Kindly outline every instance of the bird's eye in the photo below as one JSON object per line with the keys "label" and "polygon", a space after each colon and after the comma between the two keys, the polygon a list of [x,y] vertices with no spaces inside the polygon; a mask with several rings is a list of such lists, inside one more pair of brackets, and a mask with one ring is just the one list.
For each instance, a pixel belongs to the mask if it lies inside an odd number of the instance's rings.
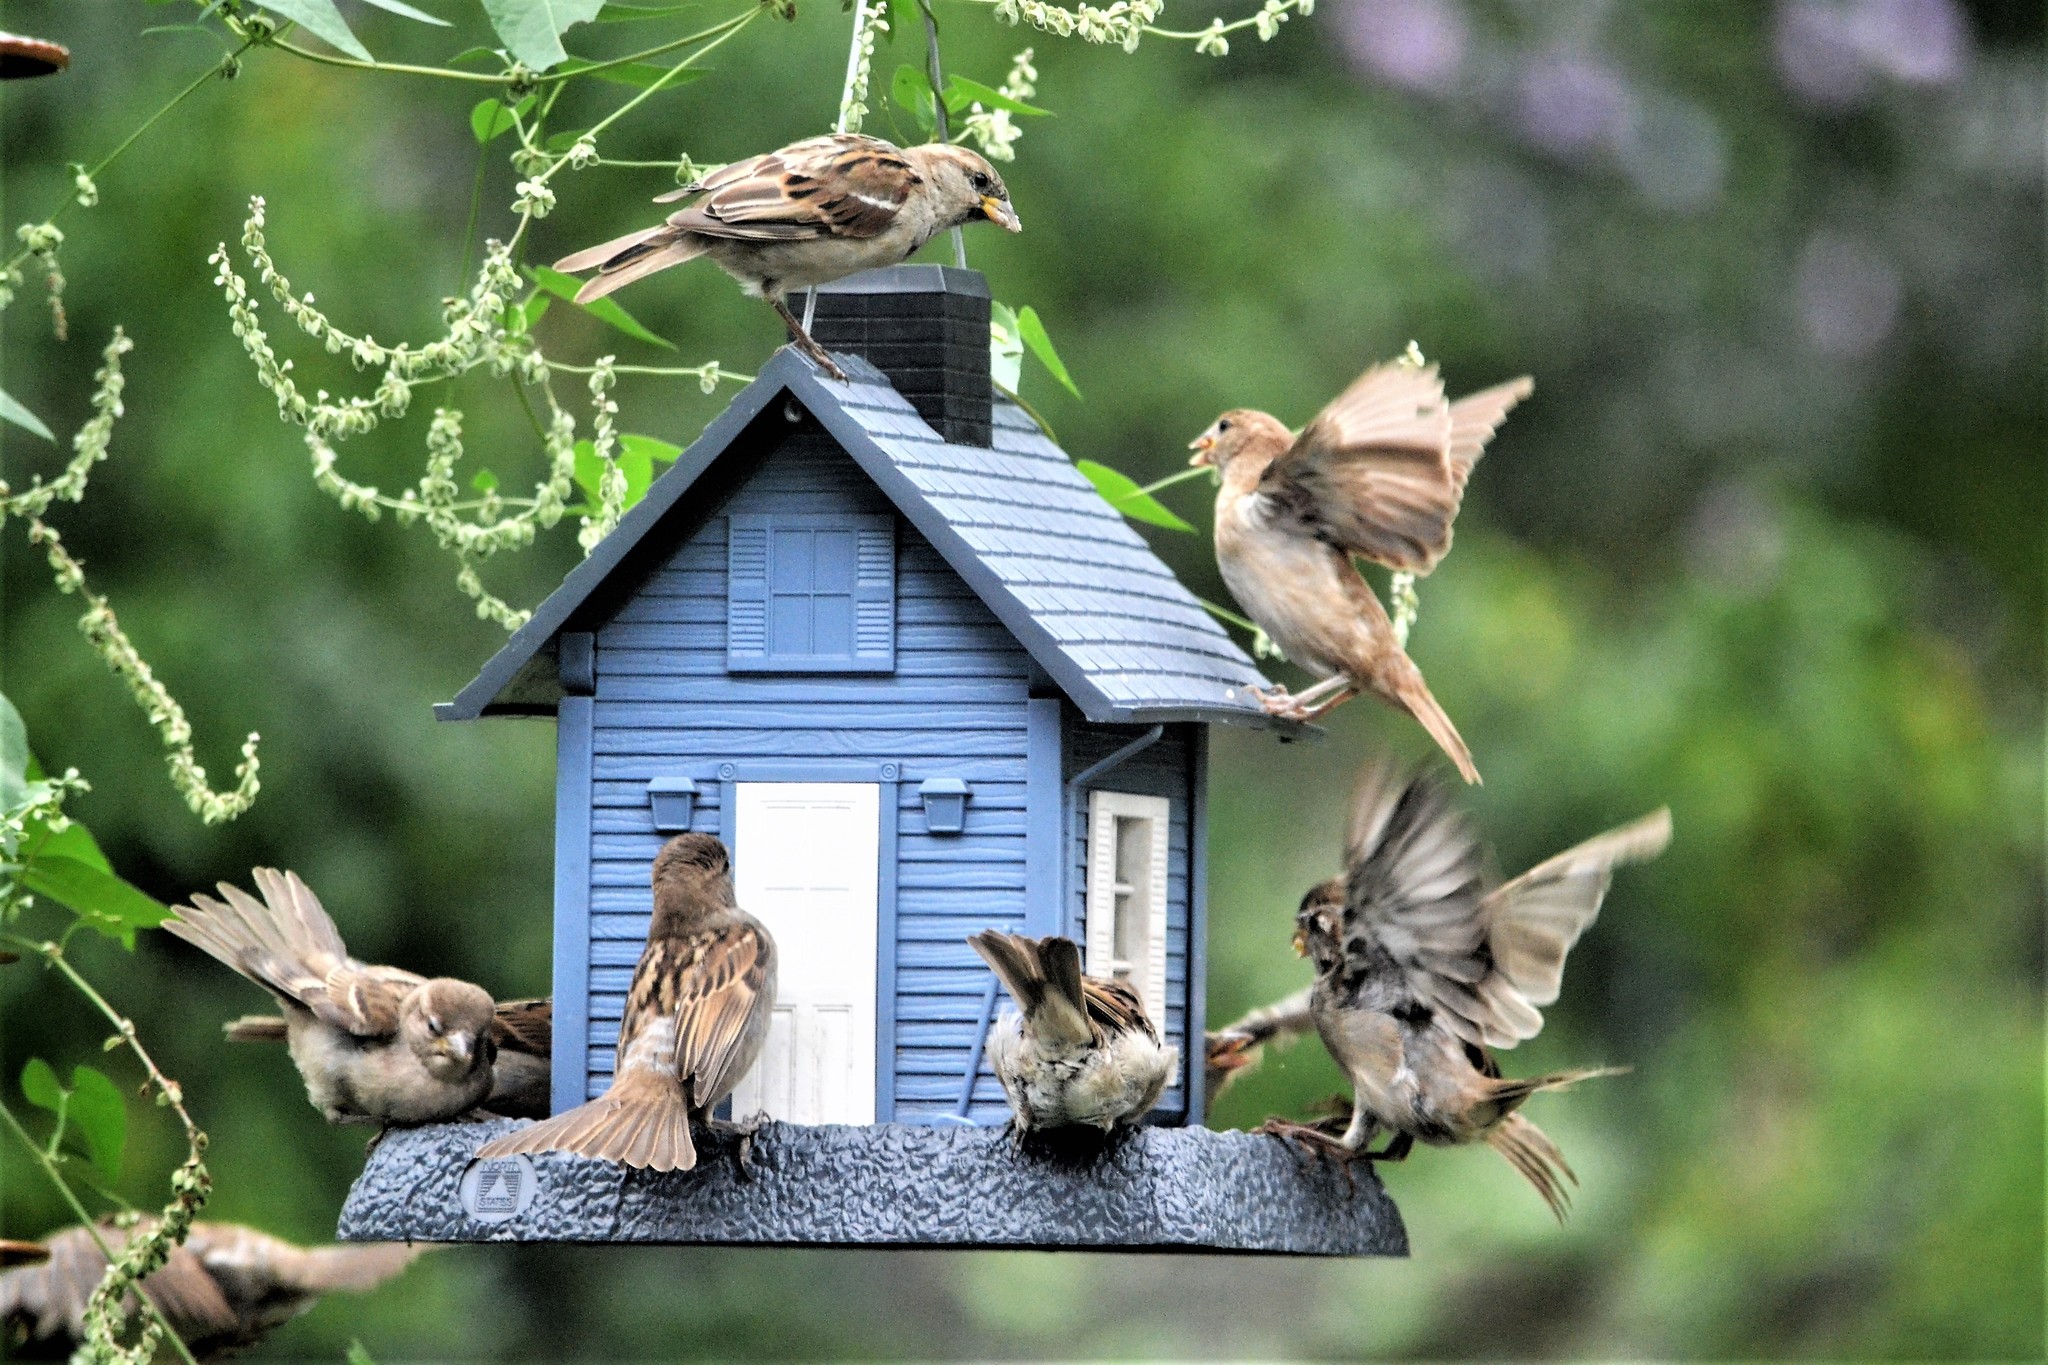
{"label": "bird's eye", "polygon": [[972,173],[971,178],[972,187],[978,192],[987,192],[991,186],[991,178],[985,173],[977,171]]}
{"label": "bird's eye", "polygon": [[1231,423],[1226,419],[1217,422],[1217,430],[1219,434],[1226,432],[1230,429]]}
{"label": "bird's eye", "polygon": [[429,1016],[426,1022],[430,1035],[438,1037],[445,1031],[442,1022],[436,1017]]}

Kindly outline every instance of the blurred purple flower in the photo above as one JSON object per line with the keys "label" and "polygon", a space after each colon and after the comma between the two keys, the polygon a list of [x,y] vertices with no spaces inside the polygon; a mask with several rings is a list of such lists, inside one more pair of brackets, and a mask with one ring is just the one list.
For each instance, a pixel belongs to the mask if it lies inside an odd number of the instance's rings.
{"label": "blurred purple flower", "polygon": [[1811,103],[1832,108],[1847,108],[1864,98],[1878,76],[1913,85],[1951,85],[1961,78],[1973,46],[1964,14],[1954,0],[1781,0],[1776,17],[1774,47],[1776,67],[1788,88]]}
{"label": "blurred purple flower", "polygon": [[1727,161],[1726,139],[1717,121],[1700,105],[1673,97],[1654,95],[1644,100],[1628,121],[1617,149],[1619,162],[1641,194],[1657,207],[1688,211],[1705,207],[1719,196]]}
{"label": "blurred purple flower", "polygon": [[1454,0],[1374,0],[1343,6],[1338,24],[1339,38],[1355,65],[1370,75],[1398,87],[1432,93],[1445,93],[1455,83],[1465,56],[1469,33],[1463,10]]}
{"label": "blurred purple flower", "polygon": [[1796,294],[1800,325],[1813,348],[1836,359],[1855,360],[1869,356],[1894,331],[1904,293],[1897,270],[1868,243],[1839,233],[1822,231],[1810,238],[1797,267]]}
{"label": "blurred purple flower", "polygon": [[1539,146],[1560,154],[1571,155],[1619,145],[1633,115],[1635,99],[1624,78],[1611,67],[1588,56],[1572,54],[1533,58],[1522,74],[1516,100],[1518,121],[1524,134]]}

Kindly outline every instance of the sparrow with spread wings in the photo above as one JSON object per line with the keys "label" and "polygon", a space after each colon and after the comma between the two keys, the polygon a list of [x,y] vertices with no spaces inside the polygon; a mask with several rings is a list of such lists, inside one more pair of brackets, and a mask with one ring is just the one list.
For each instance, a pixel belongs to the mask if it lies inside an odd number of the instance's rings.
{"label": "sparrow with spread wings", "polygon": [[1415,716],[1471,783],[1480,780],[1468,748],[1396,638],[1386,610],[1351,561],[1355,555],[1400,571],[1427,573],[1443,557],[1472,467],[1507,413],[1533,389],[1523,377],[1450,403],[1435,369],[1394,362],[1369,369],[1295,437],[1275,416],[1245,408],[1226,412],[1192,443],[1191,464],[1216,466],[1221,478],[1214,514],[1214,546],[1223,580],[1246,612],[1289,660],[1323,679],[1298,695],[1281,690],[1261,698],[1269,713],[1312,721],[1363,690]]}
{"label": "sparrow with spread wings", "polygon": [[987,1036],[986,1055],[1011,1104],[1018,1138],[1033,1130],[1083,1124],[1104,1130],[1137,1123],[1156,1105],[1178,1062],[1178,1049],[1163,1043],[1137,994],[1127,984],[1082,975],[1078,946],[1068,937],[1035,939],[986,929],[967,939],[1005,986],[1019,1009],[998,1020]]}
{"label": "sparrow with spread wings", "polygon": [[944,230],[978,221],[990,221],[1014,233],[1022,229],[1001,178],[983,157],[961,146],[939,143],[904,149],[869,135],[841,133],[802,140],[779,150],[734,163],[655,199],[658,203],[704,196],[659,224],[572,254],[554,265],[565,273],[599,270],[575,295],[582,304],[663,269],[706,255],[752,295],[767,299],[789,329],[798,347],[837,380],[846,377],[786,306],[786,295],[868,269],[899,264]]}
{"label": "sparrow with spread wings", "polygon": [[652,869],[653,909],[648,938],[630,985],[620,1027],[613,1080],[604,1095],[570,1111],[488,1142],[478,1152],[479,1157],[562,1151],[657,1171],[690,1170],[698,1163],[690,1123],[705,1120],[753,1065],[766,1038],[775,992],[775,947],[766,928],[736,905],[728,853],[717,837],[687,832],[667,842]]}
{"label": "sparrow with spread wings", "polygon": [[[1516,1110],[1532,1095],[1614,1072],[1603,1067],[1522,1078],[1503,1078],[1493,1054],[1536,1035],[1544,1022],[1538,1008],[1557,1000],[1565,955],[1596,917],[1616,866],[1653,857],[1668,844],[1672,825],[1665,809],[1578,845],[1502,885],[1489,888],[1484,851],[1468,823],[1452,807],[1441,785],[1424,774],[1405,778],[1389,765],[1368,768],[1355,795],[1347,844],[1347,872],[1310,890],[1298,911],[1295,945],[1317,968],[1308,1008],[1318,1033],[1355,1088],[1348,1125],[1335,1135],[1326,1128],[1274,1120],[1265,1129],[1342,1160],[1402,1160],[1416,1140],[1440,1146],[1485,1141],[1526,1177],[1562,1221],[1575,1175],[1549,1137]],[[1387,1147],[1374,1153],[1366,1146],[1382,1128],[1391,1134]]]}
{"label": "sparrow with spread wings", "polygon": [[[255,1344],[273,1329],[312,1308],[326,1292],[366,1292],[397,1275],[426,1249],[393,1242],[304,1248],[239,1224],[193,1222],[183,1243],[171,1247],[164,1264],[141,1281],[141,1290],[198,1360],[220,1359]],[[129,1236],[141,1236],[144,1226],[124,1231],[107,1221],[94,1229],[73,1225],[36,1246],[41,1255],[0,1274],[0,1353],[11,1359],[63,1359],[84,1344],[86,1307],[108,1266],[99,1242],[118,1250]],[[142,1308],[132,1290],[120,1307],[130,1317]]]}
{"label": "sparrow with spread wings", "polygon": [[490,1092],[493,1078],[493,1000],[481,987],[453,978],[428,979],[396,967],[364,965],[349,956],[335,925],[314,894],[296,874],[258,867],[253,874],[262,902],[226,882],[219,885],[222,901],[198,894],[162,925],[168,932],[198,947],[271,993],[283,1008],[285,1040],[314,1105],[334,1123],[423,1124],[452,1118],[480,1104]]}

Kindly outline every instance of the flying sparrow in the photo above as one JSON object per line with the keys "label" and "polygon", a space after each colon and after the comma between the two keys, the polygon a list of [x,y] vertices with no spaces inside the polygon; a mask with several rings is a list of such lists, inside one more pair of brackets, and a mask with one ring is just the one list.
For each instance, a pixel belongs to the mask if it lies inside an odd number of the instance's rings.
{"label": "flying sparrow", "polygon": [[1138,995],[1126,984],[1083,976],[1078,948],[1071,939],[1055,936],[1037,940],[986,929],[967,940],[1000,979],[1022,1013],[1006,1012],[988,1034],[986,1054],[1011,1104],[1018,1134],[1077,1123],[1108,1131],[1119,1124],[1136,1124],[1156,1104],[1178,1062],[1177,1049],[1163,1044]]}
{"label": "flying sparrow", "polygon": [[[552,1000],[544,998],[500,1002],[495,1006],[489,1032],[494,1054],[490,1090],[478,1109],[500,1116],[518,1118],[545,1118],[549,1113],[552,1024]],[[222,1026],[225,1038],[233,1042],[285,1042],[288,1037],[287,1021],[280,1015],[249,1015]]]}
{"label": "flying sparrow", "polygon": [[364,965],[349,956],[334,923],[298,875],[259,867],[252,873],[263,902],[224,882],[218,886],[224,901],[194,894],[191,906],[178,906],[163,927],[272,993],[284,1010],[286,1042],[313,1104],[334,1123],[421,1124],[450,1119],[482,1102],[492,1087],[492,998],[477,985],[450,978],[428,979],[400,968]]}
{"label": "flying sparrow", "polygon": [[1353,554],[1400,571],[1427,573],[1450,548],[1452,527],[1471,468],[1507,413],[1533,386],[1525,376],[1450,404],[1435,369],[1396,362],[1370,368],[1295,437],[1275,416],[1243,408],[1226,412],[1192,443],[1191,465],[1217,467],[1221,481],[1214,514],[1214,544],[1222,578],[1247,613],[1289,660],[1323,679],[1299,695],[1279,690],[1260,698],[1270,713],[1312,721],[1363,690],[1413,714],[1470,782],[1480,781],[1467,747],[1397,640],[1386,610],[1350,561]]}
{"label": "flying sparrow", "polygon": [[775,994],[775,948],[767,929],[736,906],[727,848],[710,834],[684,833],[669,841],[652,864],[653,908],[648,940],[633,977],[621,1022],[614,1078],[605,1094],[573,1110],[491,1141],[479,1150],[480,1157],[560,1150],[658,1171],[693,1169],[698,1159],[689,1124],[709,1115],[753,1065],[765,1039]]}
{"label": "flying sparrow", "polygon": [[1205,1099],[1211,1104],[1243,1073],[1259,1065],[1265,1045],[1272,1042],[1287,1043],[1315,1029],[1310,1009],[1311,987],[1305,987],[1279,1001],[1254,1009],[1225,1027],[1205,1034]]}
{"label": "flying sparrow", "polygon": [[[369,1291],[395,1276],[426,1249],[391,1242],[304,1248],[241,1225],[194,1222],[184,1244],[172,1247],[165,1265],[142,1280],[142,1290],[199,1360],[218,1358],[254,1344],[274,1328],[312,1308],[323,1293]],[[0,1340],[9,1358],[62,1358],[82,1344],[86,1304],[108,1265],[88,1227],[72,1226],[47,1239],[44,1262],[0,1271]],[[103,1222],[97,1230],[108,1246],[118,1249],[132,1233]],[[132,1291],[123,1308],[131,1316],[142,1308]]]}
{"label": "flying sparrow", "polygon": [[577,292],[576,303],[588,302],[654,272],[704,255],[742,284],[746,293],[769,300],[803,352],[837,380],[846,377],[791,313],[784,300],[789,291],[811,288],[860,271],[901,263],[943,230],[985,219],[1013,232],[1022,230],[1001,178],[983,157],[963,147],[938,142],[904,150],[875,136],[844,133],[811,138],[731,165],[655,199],[658,203],[707,196],[656,225],[564,257],[554,268],[571,274],[597,267],[600,273]]}
{"label": "flying sparrow", "polygon": [[[1349,1123],[1341,1133],[1275,1120],[1265,1130],[1302,1141],[1338,1159],[1404,1159],[1416,1139],[1438,1146],[1486,1141],[1525,1176],[1562,1222],[1576,1176],[1542,1131],[1515,1110],[1531,1095],[1615,1072],[1604,1067],[1523,1078],[1503,1078],[1492,1053],[1534,1036],[1544,1022],[1538,1008],[1556,1001],[1565,955],[1596,916],[1616,866],[1656,856],[1671,838],[1670,812],[1661,810],[1569,849],[1505,884],[1488,889],[1483,847],[1438,783],[1424,774],[1406,778],[1384,764],[1366,770],[1354,799],[1347,845],[1347,872],[1308,891],[1297,914],[1296,950],[1312,958],[1317,972],[1309,1006],[1319,1035],[1354,1087]],[[1387,1148],[1369,1152],[1366,1146],[1383,1127],[1391,1133]]]}

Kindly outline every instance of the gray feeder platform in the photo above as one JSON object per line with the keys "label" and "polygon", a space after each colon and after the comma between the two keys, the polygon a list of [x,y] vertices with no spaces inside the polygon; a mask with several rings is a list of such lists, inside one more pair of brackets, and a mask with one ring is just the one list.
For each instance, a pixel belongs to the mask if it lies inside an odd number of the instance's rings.
{"label": "gray feeder platform", "polygon": [[1294,1149],[1269,1136],[1194,1128],[1143,1128],[1100,1151],[1016,1151],[1007,1128],[973,1127],[767,1125],[756,1135],[749,1178],[738,1178],[732,1139],[703,1137],[696,1170],[659,1174],[561,1154],[474,1161],[482,1143],[519,1125],[511,1120],[393,1129],[377,1147],[343,1207],[338,1234],[343,1240],[510,1241],[726,1245],[1053,1249],[1406,1256],[1409,1246],[1399,1213],[1365,1162],[1353,1167],[1354,1189],[1327,1162],[1304,1166]]}

